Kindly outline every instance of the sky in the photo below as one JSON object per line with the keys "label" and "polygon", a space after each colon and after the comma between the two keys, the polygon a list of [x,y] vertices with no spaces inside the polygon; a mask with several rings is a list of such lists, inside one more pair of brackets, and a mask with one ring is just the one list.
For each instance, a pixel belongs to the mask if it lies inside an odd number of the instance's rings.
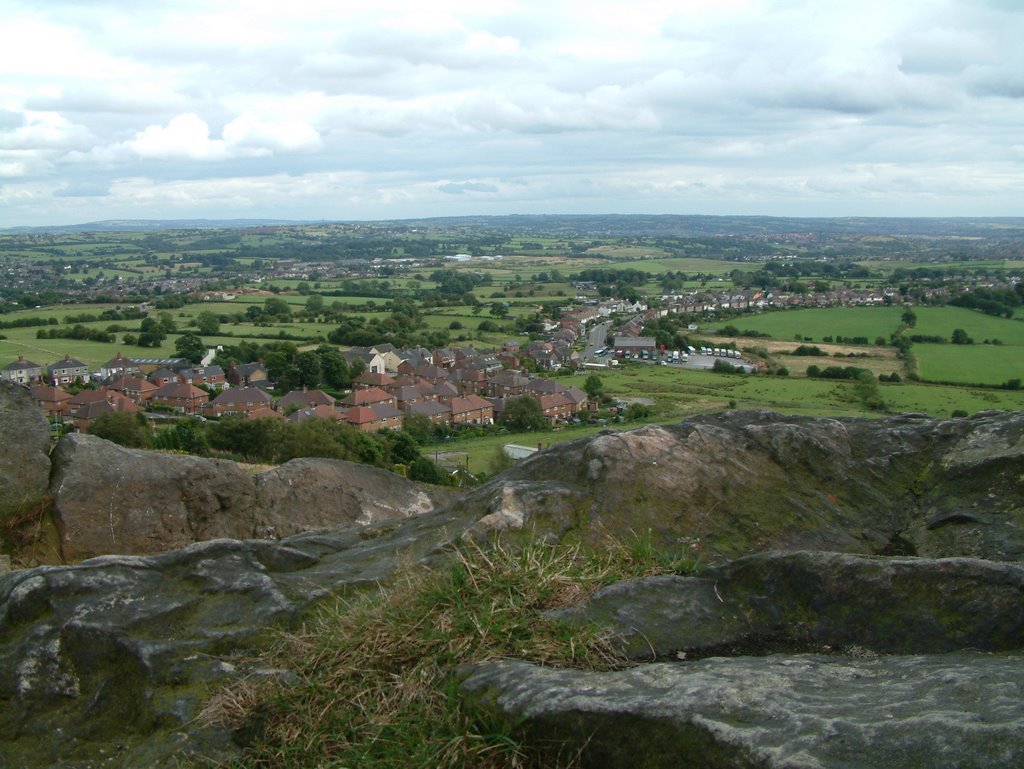
{"label": "sky", "polygon": [[612,213],[807,216],[1024,216],[1024,0],[308,0],[146,0],[0,0],[0,227],[66,224],[112,219],[247,218],[369,220],[485,214]]}

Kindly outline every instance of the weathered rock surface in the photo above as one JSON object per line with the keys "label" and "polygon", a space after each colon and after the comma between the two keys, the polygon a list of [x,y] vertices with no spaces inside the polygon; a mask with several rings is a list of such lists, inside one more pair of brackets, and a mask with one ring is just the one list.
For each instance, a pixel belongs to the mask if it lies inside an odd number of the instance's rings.
{"label": "weathered rock surface", "polygon": [[[224,757],[239,752],[234,735],[196,720],[213,687],[248,674],[285,675],[279,671],[252,671],[244,653],[274,628],[294,623],[316,599],[377,584],[404,570],[445,558],[464,534],[592,541],[649,529],[661,542],[703,553],[713,566],[696,577],[610,587],[566,620],[602,622],[639,658],[653,650],[669,658],[606,677],[504,664],[471,673],[466,689],[482,706],[525,721],[533,740],[555,735],[571,751],[592,737],[585,760],[598,766],[679,766],[690,748],[701,750],[698,766],[831,767],[1010,766],[1022,764],[1021,578],[1024,440],[1024,414],[985,414],[962,420],[819,420],[736,412],[577,442],[540,453],[468,496],[426,514],[277,540],[212,541],[149,557],[107,556],[75,565],[0,573],[0,767],[171,767],[189,751]],[[376,517],[376,490],[338,481],[316,461],[238,480],[218,463],[167,456],[166,478],[142,475],[171,501],[154,517],[214,536],[222,525],[210,511],[263,510],[244,519],[258,537],[287,534],[292,510],[324,511],[298,484],[316,486],[353,507],[352,521]],[[142,527],[110,515],[109,498],[146,499],[118,469],[144,474],[153,459],[81,437],[69,441],[52,478],[59,497],[81,485],[100,527]],[[884,559],[796,552],[724,562],[728,556],[807,547],[853,553],[898,553]],[[965,556],[934,561],[906,558],[905,553]]]}
{"label": "weathered rock surface", "polygon": [[235,736],[222,728],[205,726],[196,719],[214,688],[246,675],[282,675],[281,671],[253,670],[245,661],[245,652],[271,627],[285,627],[316,599],[378,584],[399,569],[443,557],[454,536],[465,528],[459,521],[437,514],[391,521],[372,527],[299,535],[280,542],[219,540],[195,544],[182,550],[150,556],[104,556],[74,566],[40,567],[0,575],[0,768],[177,767],[181,758],[193,752],[214,758],[238,753]]}
{"label": "weathered rock surface", "polygon": [[690,418],[676,425],[649,427],[578,440],[539,453],[509,469],[500,479],[468,494],[458,505],[480,516],[477,533],[522,531],[553,540],[581,540],[599,544],[603,537],[650,531],[659,545],[688,549],[711,561],[767,550],[830,550],[867,554],[916,555],[934,557],[971,556],[997,560],[1024,559],[1024,413],[986,412],[964,419],[936,420],[917,415],[878,419],[825,419],[782,415],[761,411],[736,411]]}
{"label": "weathered rock surface", "polygon": [[1024,564],[968,559],[868,558],[836,553],[798,552],[758,554],[701,571],[698,576],[663,576],[621,582],[598,591],[586,604],[558,613],[559,618],[572,623],[601,625],[616,637],[627,655],[634,658],[752,654],[795,650],[812,651],[853,649],[882,654],[944,653],[960,649],[1003,651],[1024,649]]}
{"label": "weathered rock surface", "polygon": [[689,663],[656,663],[607,674],[543,668],[513,660],[484,665],[463,683],[464,690],[479,708],[500,712],[534,744],[554,744],[568,757],[580,750],[581,767],[645,769],[755,769],[1003,769],[1024,765],[1024,655],[959,652],[947,655],[886,657],[866,659],[813,655],[776,655],[767,657],[711,658]]}
{"label": "weathered rock surface", "polygon": [[614,635],[630,657],[672,659],[611,673],[550,670],[519,662],[496,662],[468,670],[463,688],[476,706],[513,724],[530,742],[558,741],[568,755],[581,750],[582,766],[613,767],[806,768],[1009,767],[1024,760],[1024,565],[965,559],[864,558],[832,553],[768,553],[741,559],[690,577],[661,577],[618,583],[599,592],[583,607],[559,613],[565,621],[600,625]]}
{"label": "weathered rock surface", "polygon": [[94,436],[73,434],[62,439],[54,453],[51,486],[55,518],[61,534],[64,559],[74,561],[105,554],[150,554],[218,538],[277,538],[312,529],[372,523],[385,518],[423,513],[454,496],[444,490],[429,490],[386,471],[364,465],[325,459],[298,459],[258,475],[234,462],[124,448]]}
{"label": "weathered rock surface", "polygon": [[34,404],[25,388],[4,380],[0,385],[0,517],[39,505],[47,491],[50,471],[48,423],[42,413]]}

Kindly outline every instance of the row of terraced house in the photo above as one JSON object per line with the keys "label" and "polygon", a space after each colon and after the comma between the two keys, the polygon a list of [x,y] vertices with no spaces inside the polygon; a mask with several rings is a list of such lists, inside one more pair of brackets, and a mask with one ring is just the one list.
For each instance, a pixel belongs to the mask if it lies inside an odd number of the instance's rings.
{"label": "row of terraced house", "polygon": [[[98,389],[85,389],[73,395],[66,392],[54,368],[49,368],[52,384],[42,381],[41,366],[35,376],[12,379],[29,387],[34,399],[48,415],[70,422],[76,430],[85,431],[93,420],[106,413],[135,413],[157,405],[181,415],[211,417],[234,415],[248,419],[267,417],[297,420],[327,418],[347,422],[361,430],[400,429],[407,414],[419,414],[435,423],[450,426],[493,424],[509,398],[527,395],[537,400],[546,419],[553,424],[574,418],[581,411],[591,407],[584,392],[552,380],[535,378],[507,365],[519,363],[509,344],[500,352],[481,353],[472,348],[400,350],[390,345],[342,351],[350,361],[361,360],[365,368],[346,397],[338,399],[319,389],[296,390],[274,400],[267,371],[260,362],[232,365],[226,372],[217,365],[191,367],[184,361],[127,358],[119,354],[98,369],[103,379]],[[75,380],[87,380],[90,373],[76,370]],[[16,370],[26,372],[28,362],[19,360]]]}

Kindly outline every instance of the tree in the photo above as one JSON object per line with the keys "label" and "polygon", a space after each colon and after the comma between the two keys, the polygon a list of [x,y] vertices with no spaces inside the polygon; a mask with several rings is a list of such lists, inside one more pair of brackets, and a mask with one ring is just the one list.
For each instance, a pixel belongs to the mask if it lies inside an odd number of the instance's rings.
{"label": "tree", "polygon": [[202,424],[198,419],[190,418],[179,422],[169,429],[160,432],[154,437],[153,447],[161,450],[180,451],[198,455],[205,455],[209,453],[209,443],[203,430]]}
{"label": "tree", "polygon": [[196,318],[197,324],[197,330],[200,335],[217,335],[220,331],[220,320],[218,315],[208,310],[199,313]]}
{"label": "tree", "polygon": [[263,311],[268,315],[273,316],[275,320],[284,320],[290,318],[291,314],[291,310],[287,302],[283,299],[279,297],[270,297],[265,300]]}
{"label": "tree", "polygon": [[490,307],[489,314],[499,319],[503,319],[509,315],[509,309],[504,303],[496,302]]}
{"label": "tree", "polygon": [[902,313],[901,322],[908,327],[911,328],[916,327],[917,317],[912,309],[907,309]]}
{"label": "tree", "polygon": [[178,356],[186,359],[195,364],[199,364],[206,353],[206,348],[200,337],[193,333],[189,332],[180,336],[175,342],[175,351]]}
{"label": "tree", "polygon": [[550,426],[541,409],[540,402],[528,394],[508,399],[504,410],[501,415],[501,421],[512,429],[519,431],[537,431],[546,430]]}
{"label": "tree", "polygon": [[166,337],[167,333],[158,321],[148,317],[143,319],[140,325],[140,333],[137,340],[138,345],[144,347],[159,347],[163,342]]}
{"label": "tree", "polygon": [[315,350],[319,358],[324,381],[330,388],[340,389],[348,386],[351,381],[348,363],[336,348],[326,345],[321,345]]}
{"label": "tree", "polygon": [[960,344],[962,345],[973,344],[973,339],[970,338],[965,330],[960,328],[958,328],[953,330],[951,337],[951,342],[954,344]]}
{"label": "tree", "polygon": [[583,389],[591,399],[599,399],[603,393],[603,380],[596,374],[591,374],[585,381]]}
{"label": "tree", "polygon": [[108,413],[102,415],[94,420],[88,429],[89,434],[95,435],[123,446],[133,448],[148,448],[151,443],[151,434],[149,425],[144,415],[140,413],[135,414],[123,413]]}
{"label": "tree", "polygon": [[305,311],[307,315],[314,316],[318,315],[324,310],[324,299],[322,295],[314,293],[309,295],[305,307]]}
{"label": "tree", "polygon": [[320,356],[314,351],[306,351],[296,354],[293,363],[293,372],[296,385],[305,387],[316,387],[320,385],[323,375]]}

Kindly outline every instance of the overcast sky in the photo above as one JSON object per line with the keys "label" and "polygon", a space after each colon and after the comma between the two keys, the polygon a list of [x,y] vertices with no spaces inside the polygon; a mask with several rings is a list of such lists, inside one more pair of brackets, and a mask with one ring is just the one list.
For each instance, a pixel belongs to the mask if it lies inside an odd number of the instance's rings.
{"label": "overcast sky", "polygon": [[214,0],[0,0],[0,227],[129,218],[258,217],[347,220],[491,213],[675,213],[846,216],[1024,215],[1024,0],[293,0],[221,2]]}

